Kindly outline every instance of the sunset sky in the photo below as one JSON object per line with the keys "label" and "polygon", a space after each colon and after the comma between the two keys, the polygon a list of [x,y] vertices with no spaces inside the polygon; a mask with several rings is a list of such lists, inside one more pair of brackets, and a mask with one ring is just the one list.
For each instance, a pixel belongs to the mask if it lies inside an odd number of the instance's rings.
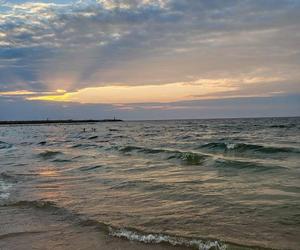
{"label": "sunset sky", "polygon": [[293,116],[300,115],[300,0],[120,0],[41,0],[37,1],[15,0],[0,0],[0,120],[39,119],[98,119],[116,117],[124,119],[161,119],[278,116]]}

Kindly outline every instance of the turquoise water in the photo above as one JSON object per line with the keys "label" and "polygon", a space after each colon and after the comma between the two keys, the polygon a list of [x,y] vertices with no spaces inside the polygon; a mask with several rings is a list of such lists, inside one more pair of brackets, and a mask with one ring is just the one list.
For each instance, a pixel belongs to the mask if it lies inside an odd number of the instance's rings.
{"label": "turquoise water", "polygon": [[282,249],[299,249],[300,243],[300,118],[263,118],[253,119],[180,120],[176,121],[154,121],[64,125],[57,124],[33,126],[0,126],[0,206],[27,205],[42,209],[58,210],[69,218],[102,225],[110,235],[148,243],[166,242],[193,247],[197,249],[235,249],[239,246]]}

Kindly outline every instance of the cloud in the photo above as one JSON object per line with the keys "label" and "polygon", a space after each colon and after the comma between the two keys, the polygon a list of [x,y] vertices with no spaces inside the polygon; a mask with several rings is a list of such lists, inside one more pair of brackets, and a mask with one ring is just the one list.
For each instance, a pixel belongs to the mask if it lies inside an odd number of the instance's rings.
{"label": "cloud", "polygon": [[[299,93],[300,37],[299,19],[300,5],[299,1],[285,0],[281,1],[269,0],[249,1],[193,0],[189,1],[173,0],[150,0],[146,1],[128,0],[95,0],[85,1],[3,1],[0,10],[0,91],[5,92],[11,91],[50,92],[60,100],[69,100],[71,95],[77,95],[87,89],[102,88],[109,86],[148,86],[161,85],[161,89],[168,84],[192,82],[200,85],[199,78],[211,81],[210,86],[214,91],[208,95],[228,98],[228,96],[269,95],[273,93]],[[193,94],[194,98],[207,98],[207,94],[204,90]],[[215,79],[226,79],[226,89],[220,90],[220,83]],[[68,92],[63,95],[55,93],[56,89],[64,89]],[[187,95],[187,100],[193,95]]]}

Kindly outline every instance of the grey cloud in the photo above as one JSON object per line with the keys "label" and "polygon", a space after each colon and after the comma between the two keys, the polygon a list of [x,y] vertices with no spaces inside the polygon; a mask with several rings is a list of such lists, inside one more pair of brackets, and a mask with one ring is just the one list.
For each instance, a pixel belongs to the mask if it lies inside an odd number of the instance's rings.
{"label": "grey cloud", "polygon": [[[296,83],[299,79],[295,69],[299,64],[300,39],[299,35],[300,9],[299,1],[285,0],[281,1],[269,0],[251,1],[191,0],[187,1],[175,0],[162,1],[164,5],[155,0],[150,4],[141,4],[141,1],[129,0],[125,1],[108,1],[118,7],[110,9],[102,1],[77,1],[66,5],[54,4],[42,8],[34,13],[28,9],[15,9],[10,4],[10,10],[6,10],[0,19],[0,31],[7,36],[0,37],[0,59],[19,59],[14,62],[0,61],[0,89],[18,89],[23,82],[25,88],[51,89],[55,87],[40,77],[41,72],[50,75],[74,74],[74,80],[67,90],[74,90],[79,88],[119,82],[130,84],[161,83],[191,80],[190,78],[220,76],[228,74],[237,75],[252,72],[259,68],[267,68],[270,74],[289,75]],[[8,80],[11,84],[7,85]]]}

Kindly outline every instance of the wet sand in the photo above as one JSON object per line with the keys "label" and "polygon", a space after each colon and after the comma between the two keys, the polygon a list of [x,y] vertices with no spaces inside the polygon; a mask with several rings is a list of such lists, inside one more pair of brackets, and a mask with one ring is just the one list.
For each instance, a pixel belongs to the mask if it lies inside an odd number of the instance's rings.
{"label": "wet sand", "polygon": [[7,207],[0,207],[0,213],[1,217],[0,226],[0,250],[26,250],[30,249],[57,250],[87,250],[96,249],[119,250],[149,250],[153,249],[158,250],[183,250],[188,248],[167,245],[165,244],[146,244],[127,240],[111,236],[107,233],[98,229],[97,227],[89,225],[85,226],[78,223],[74,223],[54,212],[44,211],[25,206],[23,207],[16,207],[11,206]]}

